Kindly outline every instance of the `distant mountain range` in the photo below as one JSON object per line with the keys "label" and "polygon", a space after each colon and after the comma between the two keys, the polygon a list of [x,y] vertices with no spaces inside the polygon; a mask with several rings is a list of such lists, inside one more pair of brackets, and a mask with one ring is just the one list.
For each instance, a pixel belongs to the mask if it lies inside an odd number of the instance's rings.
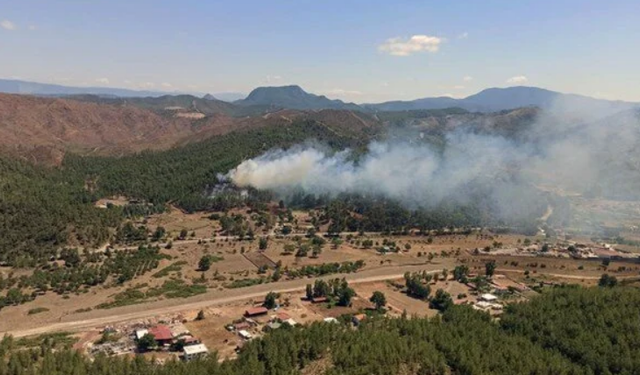
{"label": "distant mountain range", "polygon": [[[0,79],[0,93],[21,94],[40,96],[58,96],[81,95],[95,95],[109,98],[158,97],[168,95],[177,95],[186,94],[183,92],[169,92],[145,90],[134,90],[121,88],[99,87],[77,87],[33,82],[18,80],[4,79]],[[219,100],[230,102],[244,98],[245,94],[237,93],[225,92],[221,93],[207,94],[207,95]],[[196,93],[190,93],[199,96],[203,94]]]}
{"label": "distant mountain range", "polygon": [[308,93],[298,86],[294,85],[289,86],[273,87],[260,87],[253,90],[245,99],[233,102],[235,104],[245,106],[249,105],[256,106],[267,106],[290,109],[306,110],[325,109],[361,110],[363,108],[353,103],[346,103],[340,100],[331,100],[326,97]]}
{"label": "distant mountain range", "polygon": [[587,108],[592,111],[598,111],[606,114],[637,107],[639,103],[603,100],[575,94],[566,94],[535,87],[518,86],[505,88],[490,88],[465,98],[457,99],[446,97],[426,98],[409,101],[393,101],[376,104],[364,104],[363,107],[374,111],[400,111],[450,108],[455,107],[474,112],[493,112],[525,107],[537,107],[548,110],[552,110],[562,108],[562,110],[581,109]]}
{"label": "distant mountain range", "polygon": [[[247,107],[269,111],[280,109],[310,110],[331,109],[367,112],[425,110],[451,108],[459,108],[473,112],[492,112],[525,107],[537,107],[548,110],[561,107],[565,111],[573,108],[600,112],[604,115],[632,108],[638,107],[638,103],[603,100],[575,94],[565,94],[540,88],[523,86],[503,88],[490,88],[465,98],[458,99],[447,97],[438,97],[424,98],[408,101],[391,101],[382,103],[358,104],[329,99],[325,96],[312,94],[295,85],[276,87],[258,87],[242,100],[243,95],[238,93],[198,94],[202,99],[231,102],[238,108]],[[0,80],[0,92],[18,94],[27,94],[39,96],[62,96],[95,95],[104,98],[124,98],[173,96],[181,94],[100,87],[72,87],[14,80]]]}

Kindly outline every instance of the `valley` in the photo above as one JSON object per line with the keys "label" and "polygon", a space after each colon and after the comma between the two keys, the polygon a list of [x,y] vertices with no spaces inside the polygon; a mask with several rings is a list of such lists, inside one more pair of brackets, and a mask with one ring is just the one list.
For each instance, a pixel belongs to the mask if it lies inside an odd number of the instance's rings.
{"label": "valley", "polygon": [[[364,332],[379,319],[425,321],[476,310],[498,323],[520,306],[572,288],[635,288],[640,280],[639,209],[632,198],[620,199],[635,182],[615,179],[622,160],[609,160],[591,172],[615,177],[605,183],[589,175],[580,186],[565,181],[570,165],[554,154],[556,148],[576,141],[572,136],[540,132],[555,116],[539,108],[519,108],[498,112],[470,112],[457,108],[373,113],[355,108],[285,109],[263,103],[265,91],[244,105],[186,96],[118,99],[84,95],[56,99],[2,95],[1,129],[10,141],[3,147],[0,209],[9,214],[0,216],[5,235],[0,240],[0,331],[26,344],[61,340],[91,359],[139,357],[164,363],[186,359],[192,349],[213,353],[215,361],[241,359],[258,342],[289,333],[290,326],[311,327],[335,324]],[[145,331],[159,336],[143,349]],[[613,121],[612,132],[626,125]],[[379,307],[373,300],[381,295],[384,301]],[[601,152],[596,142],[588,151]],[[558,144],[546,145],[553,136]],[[103,126],[110,120],[118,126]]]}

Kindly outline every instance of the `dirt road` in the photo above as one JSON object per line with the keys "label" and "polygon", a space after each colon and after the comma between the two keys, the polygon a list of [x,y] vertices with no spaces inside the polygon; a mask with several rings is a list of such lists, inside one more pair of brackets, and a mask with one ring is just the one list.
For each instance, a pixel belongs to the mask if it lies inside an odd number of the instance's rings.
{"label": "dirt road", "polygon": [[[100,327],[111,324],[156,316],[178,313],[183,311],[203,309],[210,306],[221,305],[244,300],[263,298],[267,292],[274,291],[282,293],[302,291],[313,279],[295,279],[276,283],[262,284],[239,289],[231,289],[210,291],[204,294],[185,299],[171,299],[140,304],[105,310],[100,310],[63,316],[59,322],[50,322],[39,327],[35,327],[27,321],[22,325],[0,332],[19,337],[29,336],[62,331],[75,331]],[[444,268],[451,269],[452,265],[446,260],[442,263],[438,263],[409,266],[384,267],[366,270],[352,274],[344,274],[330,275],[320,278],[325,280],[343,276],[351,283],[362,283],[380,281],[402,278],[405,273],[418,271],[439,272]]]}

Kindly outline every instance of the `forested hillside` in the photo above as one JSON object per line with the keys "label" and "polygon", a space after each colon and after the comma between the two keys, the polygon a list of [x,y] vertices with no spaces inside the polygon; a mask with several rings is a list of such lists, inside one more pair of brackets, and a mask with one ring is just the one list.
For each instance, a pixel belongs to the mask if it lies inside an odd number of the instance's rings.
{"label": "forested hillside", "polygon": [[[55,253],[56,249],[65,246],[95,246],[106,242],[124,217],[120,208],[98,209],[92,206],[98,198],[119,195],[153,204],[156,210],[170,203],[188,212],[203,211],[223,211],[243,203],[236,192],[215,194],[218,176],[226,173],[245,159],[254,157],[274,148],[284,148],[312,140],[336,150],[351,148],[363,153],[371,140],[380,136],[381,128],[370,126],[367,118],[341,112],[321,111],[312,116],[318,119],[301,119],[291,122],[278,120],[271,125],[237,131],[180,147],[158,152],[150,151],[119,157],[83,156],[68,153],[60,168],[48,168],[8,159],[0,159],[0,167],[3,171],[0,224],[4,234],[0,241],[0,260],[16,265],[33,265]],[[392,200],[374,196],[313,196],[302,193],[286,197],[293,207],[325,207],[326,219],[333,223],[331,231],[404,231],[412,228],[431,229],[471,226],[505,225],[485,199],[487,192],[478,189],[471,195],[475,198],[464,205],[444,203],[427,209],[411,210]],[[515,224],[528,230],[536,230],[532,222],[525,220]],[[346,125],[337,128],[328,119],[336,116]],[[539,211],[544,212],[547,198],[540,196]],[[263,200],[274,197],[261,193],[249,195]]]}
{"label": "forested hillside", "polygon": [[[518,304],[506,311],[500,323],[496,323],[487,314],[474,311],[468,307],[450,307],[443,315],[430,319],[371,319],[357,329],[341,324],[316,323],[303,327],[287,327],[250,342],[243,347],[237,359],[220,363],[214,355],[206,360],[186,363],[171,362],[161,365],[138,357],[134,360],[124,357],[100,357],[92,361],[73,351],[62,349],[64,341],[53,337],[38,345],[22,340],[4,339],[0,345],[0,353],[4,359],[0,364],[0,375],[37,374],[55,375],[112,374],[157,374],[265,375],[296,374],[420,374],[514,375],[523,374],[640,374],[638,358],[640,328],[637,313],[640,303],[640,291],[624,287],[583,289],[571,287],[558,287],[527,303]],[[32,350],[20,350],[26,346],[32,346]]]}
{"label": "forested hillside", "polygon": [[0,243],[0,261],[8,261],[14,265],[23,266],[34,265],[34,260],[46,258],[55,253],[56,248],[63,245],[77,243],[98,244],[107,240],[109,236],[108,228],[117,226],[123,216],[118,208],[100,210],[93,207],[92,202],[97,198],[84,188],[82,179],[73,174],[14,160],[0,158]]}
{"label": "forested hillside", "polygon": [[68,155],[60,169],[39,166],[9,158],[0,158],[0,229],[3,234],[0,238],[0,261],[7,261],[14,265],[31,265],[54,254],[57,248],[68,245],[94,246],[107,241],[110,235],[109,228],[117,227],[123,218],[123,211],[116,207],[99,209],[92,204],[101,197],[119,194],[162,206],[171,201],[187,211],[222,209],[230,208],[224,197],[210,199],[208,192],[217,182],[217,175],[228,171],[245,158],[252,157],[274,147],[287,147],[308,139],[314,139],[335,148],[342,148],[364,144],[367,140],[338,135],[327,126],[311,121],[234,133],[163,152],[146,152],[121,158]]}

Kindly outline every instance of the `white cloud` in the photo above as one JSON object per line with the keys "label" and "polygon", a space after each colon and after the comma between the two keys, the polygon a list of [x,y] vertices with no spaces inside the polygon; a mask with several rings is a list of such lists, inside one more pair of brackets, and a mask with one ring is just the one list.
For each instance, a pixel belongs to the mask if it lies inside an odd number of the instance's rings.
{"label": "white cloud", "polygon": [[464,39],[468,38],[469,35],[468,32],[465,32],[461,33],[459,36],[458,34],[458,39]]}
{"label": "white cloud", "polygon": [[278,75],[267,75],[265,79],[267,83],[272,83],[277,82],[282,80],[282,76]]}
{"label": "white cloud", "polygon": [[138,84],[138,87],[144,89],[148,89],[153,88],[155,87],[155,83],[151,82],[146,82]]}
{"label": "white cloud", "polygon": [[528,78],[527,77],[523,75],[518,75],[520,76],[515,76],[508,79],[506,82],[510,84],[522,84],[527,82],[528,80]]}
{"label": "white cloud", "polygon": [[97,78],[95,81],[101,84],[109,84],[109,79],[107,78]]}
{"label": "white cloud", "polygon": [[473,77],[469,76],[465,76],[464,78],[463,76],[463,81],[465,82],[469,82],[473,80]]}
{"label": "white cloud", "polygon": [[452,89],[460,90],[465,88],[465,86],[463,85],[456,85],[452,87],[454,88]]}
{"label": "white cloud", "polygon": [[434,53],[438,51],[441,43],[445,40],[439,37],[424,35],[412,35],[409,39],[405,39],[398,37],[389,39],[378,47],[378,51],[395,56],[408,56],[415,53],[422,52],[427,52]]}
{"label": "white cloud", "polygon": [[171,88],[173,87],[172,84],[171,84],[167,82],[163,82],[162,84],[161,82],[161,86],[164,88]]}
{"label": "white cloud", "polygon": [[4,28],[3,29],[11,31],[16,30],[16,25],[12,22],[8,20],[4,20],[0,21],[0,27]]}

